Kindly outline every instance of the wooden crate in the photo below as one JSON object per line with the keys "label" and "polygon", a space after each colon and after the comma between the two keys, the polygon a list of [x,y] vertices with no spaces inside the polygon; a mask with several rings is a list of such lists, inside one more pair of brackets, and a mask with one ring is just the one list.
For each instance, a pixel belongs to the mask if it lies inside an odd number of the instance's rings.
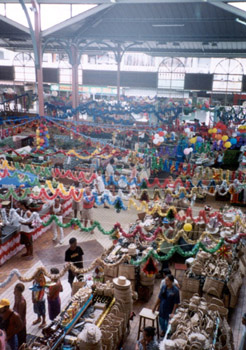
{"label": "wooden crate", "polygon": [[154,288],[153,284],[152,286],[143,286],[139,285],[138,290],[138,298],[139,300],[147,302],[151,297],[153,293],[153,288]]}
{"label": "wooden crate", "polygon": [[128,279],[131,280],[135,280],[135,267],[134,265],[126,264],[122,264],[120,265],[119,266],[118,275],[120,276],[124,276]]}

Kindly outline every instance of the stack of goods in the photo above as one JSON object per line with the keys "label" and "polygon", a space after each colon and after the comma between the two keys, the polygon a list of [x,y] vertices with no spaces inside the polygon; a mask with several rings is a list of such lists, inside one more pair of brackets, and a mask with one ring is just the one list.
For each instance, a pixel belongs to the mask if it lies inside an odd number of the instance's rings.
{"label": "stack of goods", "polygon": [[78,343],[78,348],[81,350],[102,350],[102,342],[101,337],[102,339],[102,334],[99,328],[96,326],[92,324],[86,324],[82,332],[79,334],[77,339]]}
{"label": "stack of goods", "polygon": [[[226,261],[225,256],[220,255],[213,255],[202,251],[198,253],[191,266],[187,271],[182,283],[182,299],[190,299],[195,292],[207,299],[209,301],[215,297],[222,301],[226,307],[235,307],[237,300],[239,290],[242,284],[242,275],[245,271],[242,270],[245,269],[244,261],[238,259],[238,253],[233,252],[233,253],[228,254]],[[223,250],[223,255],[228,253],[226,249]]]}
{"label": "stack of goods", "polygon": [[185,301],[181,303],[176,313],[170,322],[171,330],[170,339],[166,339],[161,343],[160,348],[162,350],[178,350],[183,349],[202,350],[211,349],[213,344],[215,344],[214,349],[225,349],[232,350],[234,349],[232,332],[227,322],[226,317],[220,316],[220,310],[221,306],[216,304],[209,304],[204,298],[200,298],[198,295],[194,295],[191,299],[189,303]]}
{"label": "stack of goods", "polygon": [[92,291],[90,288],[86,287],[79,289],[77,293],[71,298],[71,301],[68,307],[65,311],[66,312],[61,313],[58,319],[63,327],[65,327],[71,322],[72,322],[81,307],[83,307],[91,295]]}
{"label": "stack of goods", "polygon": [[128,315],[128,319],[129,319],[132,311],[132,295],[131,282],[128,280],[123,276],[119,276],[119,277],[114,279],[113,281],[114,287],[114,294],[116,301],[124,302],[125,313]]}
{"label": "stack of goods", "polygon": [[117,246],[112,246],[107,252],[107,254],[105,254],[105,257],[103,256],[105,264],[104,267],[104,281],[112,281],[113,279],[114,278],[118,276],[118,268],[119,268],[118,264],[114,265],[118,261],[119,261],[123,254],[127,252],[127,249],[126,249],[122,251],[122,248],[120,244],[115,245]]}
{"label": "stack of goods", "polygon": [[127,334],[126,333],[129,321],[128,313],[126,311],[124,301],[117,300],[112,307],[110,311],[103,321],[100,327],[102,334],[102,342],[104,350],[115,350],[119,348],[119,345]]}

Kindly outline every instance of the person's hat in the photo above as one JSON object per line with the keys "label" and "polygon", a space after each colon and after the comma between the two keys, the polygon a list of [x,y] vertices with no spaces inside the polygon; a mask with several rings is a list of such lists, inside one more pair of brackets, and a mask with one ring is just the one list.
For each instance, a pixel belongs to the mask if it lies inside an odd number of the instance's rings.
{"label": "person's hat", "polygon": [[6,306],[10,306],[10,301],[7,299],[1,299],[0,302],[0,308],[2,308]]}
{"label": "person's hat", "polygon": [[113,282],[115,286],[123,289],[128,288],[131,284],[131,282],[130,281],[125,278],[127,277],[121,276],[117,277],[119,278],[115,278],[114,277]]}
{"label": "person's hat", "polygon": [[246,319],[246,313],[244,313],[242,317],[245,321]]}

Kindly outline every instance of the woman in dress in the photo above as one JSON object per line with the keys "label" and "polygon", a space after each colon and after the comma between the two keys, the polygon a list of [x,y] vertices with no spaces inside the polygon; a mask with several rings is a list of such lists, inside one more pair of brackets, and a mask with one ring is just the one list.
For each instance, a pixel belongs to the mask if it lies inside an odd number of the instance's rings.
{"label": "woman in dress", "polygon": [[[49,316],[50,320],[54,320],[61,310],[61,300],[59,294],[59,293],[63,291],[63,288],[61,283],[60,280],[57,280],[56,284],[49,287],[48,298],[48,308]],[[50,273],[53,274],[59,274],[59,269],[55,268],[51,268]]]}

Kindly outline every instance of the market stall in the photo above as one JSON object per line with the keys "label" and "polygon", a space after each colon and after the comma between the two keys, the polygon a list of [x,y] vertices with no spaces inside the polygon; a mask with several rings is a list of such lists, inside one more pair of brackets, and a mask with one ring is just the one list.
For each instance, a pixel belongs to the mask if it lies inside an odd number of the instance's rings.
{"label": "market stall", "polygon": [[85,350],[90,348],[97,350],[101,349],[110,350],[118,349],[123,342],[126,335],[129,330],[129,319],[132,308],[132,299],[130,282],[123,276],[114,279],[113,283],[97,283],[91,286],[85,285],[76,292],[63,310],[48,326],[43,329],[43,336],[37,338],[25,348],[29,350],[43,350],[68,349],[73,350],[78,349]]}
{"label": "market stall", "polygon": [[[4,264],[8,260],[13,256],[15,256],[19,251],[23,249],[23,247],[20,243],[20,235],[16,227],[12,227],[6,226],[1,228],[0,261],[0,265]],[[32,233],[33,240],[35,240],[49,230],[51,226],[45,226],[40,225],[34,229]],[[64,202],[63,205],[63,215],[66,216],[72,211],[72,199]],[[45,223],[49,221],[50,215],[51,214],[47,213],[41,216],[41,220]]]}

